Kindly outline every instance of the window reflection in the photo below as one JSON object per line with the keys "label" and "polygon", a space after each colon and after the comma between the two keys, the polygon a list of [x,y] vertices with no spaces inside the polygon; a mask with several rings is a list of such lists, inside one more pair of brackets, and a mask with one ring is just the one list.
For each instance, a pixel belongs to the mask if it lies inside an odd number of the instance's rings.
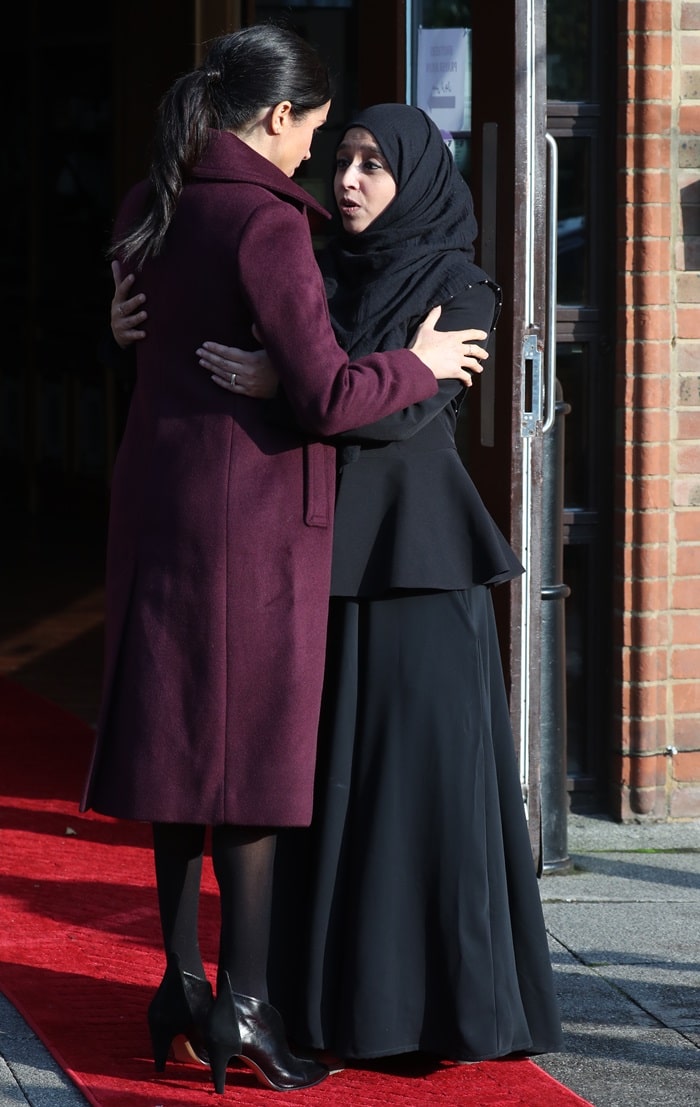
{"label": "window reflection", "polygon": [[590,508],[588,491],[589,447],[588,395],[590,390],[588,344],[561,344],[557,344],[557,376],[561,384],[564,398],[571,408],[565,419],[565,463],[564,490],[565,510]]}
{"label": "window reflection", "polygon": [[589,699],[586,693],[588,682],[587,615],[588,605],[592,600],[588,587],[588,572],[589,548],[585,545],[567,545],[564,549],[564,581],[571,588],[565,607],[567,671],[566,693],[567,699],[567,765],[569,774],[578,775],[588,770],[587,739],[587,729],[589,718]]}
{"label": "window reflection", "polygon": [[591,98],[590,76],[591,66],[591,23],[590,0],[547,0],[547,71],[548,99],[562,101],[585,101]]}
{"label": "window reflection", "polygon": [[557,261],[558,272],[557,289],[557,300],[560,305],[587,305],[590,299],[589,276],[589,222],[587,182],[589,175],[590,141],[586,138],[558,138],[559,162],[558,209],[559,213]]}

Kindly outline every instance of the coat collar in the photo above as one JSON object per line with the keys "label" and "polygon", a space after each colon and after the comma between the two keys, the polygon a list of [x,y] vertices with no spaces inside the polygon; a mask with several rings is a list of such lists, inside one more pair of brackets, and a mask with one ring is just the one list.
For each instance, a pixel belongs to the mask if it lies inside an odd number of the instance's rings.
{"label": "coat collar", "polygon": [[200,179],[211,179],[258,185],[308,208],[329,219],[331,215],[318,201],[264,157],[258,153],[231,132],[212,129],[206,151],[198,164],[191,170],[191,176]]}

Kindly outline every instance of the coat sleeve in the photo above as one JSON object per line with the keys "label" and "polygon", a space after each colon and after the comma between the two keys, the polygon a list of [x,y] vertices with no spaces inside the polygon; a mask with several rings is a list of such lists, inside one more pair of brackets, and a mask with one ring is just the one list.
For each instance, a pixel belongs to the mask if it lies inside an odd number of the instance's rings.
{"label": "coat sleeve", "polygon": [[[338,444],[373,442],[404,441],[412,437],[422,429],[446,407],[452,402],[457,413],[467,390],[458,380],[441,380],[437,394],[432,397],[403,409],[369,425],[335,436],[334,441]],[[477,343],[485,348],[488,344],[488,338],[494,329],[499,305],[498,287],[488,281],[470,286],[444,306],[436,329],[443,330],[480,329],[487,332],[487,339]]]}
{"label": "coat sleeve", "polygon": [[306,214],[288,205],[273,201],[257,208],[247,223],[239,243],[238,261],[241,280],[261,341],[273,361],[300,426],[310,433],[326,436],[369,423],[438,393],[436,377],[415,354],[406,349],[370,355],[352,362],[337,343],[332,330],[322,278],[313,251]]}

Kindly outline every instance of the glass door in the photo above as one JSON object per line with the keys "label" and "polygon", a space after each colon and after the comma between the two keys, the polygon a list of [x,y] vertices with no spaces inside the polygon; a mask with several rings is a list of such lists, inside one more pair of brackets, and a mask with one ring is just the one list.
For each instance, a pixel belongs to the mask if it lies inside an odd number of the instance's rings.
{"label": "glass door", "polygon": [[539,523],[541,510],[543,433],[553,418],[555,398],[552,291],[547,282],[548,238],[553,224],[547,202],[555,200],[547,186],[545,1],[541,0],[503,0],[498,4],[473,4],[458,0],[412,0],[407,7],[407,99],[427,110],[443,130],[474,195],[480,229],[476,259],[504,288],[504,305],[488,376],[485,372],[470,398],[463,451],[471,474],[488,507],[525,565],[526,575],[508,587],[495,590],[505,667],[510,684],[511,710],[521,770],[521,780],[534,852],[540,852],[540,774],[539,723],[541,575],[539,557]]}

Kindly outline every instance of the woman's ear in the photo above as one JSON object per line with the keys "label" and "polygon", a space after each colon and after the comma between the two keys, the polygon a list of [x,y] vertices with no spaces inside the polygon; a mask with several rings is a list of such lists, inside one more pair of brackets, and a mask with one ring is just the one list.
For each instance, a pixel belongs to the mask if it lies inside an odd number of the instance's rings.
{"label": "woman's ear", "polygon": [[288,125],[293,121],[292,106],[290,101],[286,100],[277,104],[271,109],[270,122],[270,128],[273,134],[280,134],[284,129]]}

